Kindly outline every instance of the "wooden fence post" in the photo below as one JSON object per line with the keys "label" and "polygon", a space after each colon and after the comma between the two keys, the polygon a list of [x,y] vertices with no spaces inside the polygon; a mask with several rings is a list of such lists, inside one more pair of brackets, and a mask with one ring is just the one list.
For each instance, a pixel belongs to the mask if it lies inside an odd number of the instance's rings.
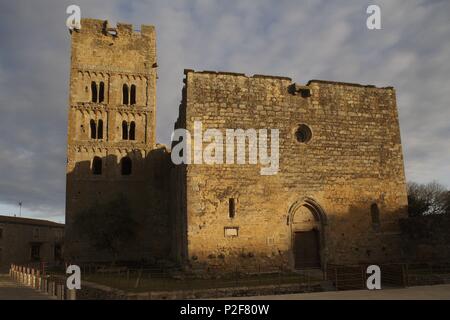
{"label": "wooden fence post", "polygon": [[366,278],[366,272],[364,271],[367,271],[363,269],[365,269],[364,266],[361,266],[362,285],[361,289],[365,289],[366,287],[366,281],[365,276]]}
{"label": "wooden fence post", "polygon": [[339,290],[338,285],[338,270],[336,266],[335,269],[335,282],[336,290]]}

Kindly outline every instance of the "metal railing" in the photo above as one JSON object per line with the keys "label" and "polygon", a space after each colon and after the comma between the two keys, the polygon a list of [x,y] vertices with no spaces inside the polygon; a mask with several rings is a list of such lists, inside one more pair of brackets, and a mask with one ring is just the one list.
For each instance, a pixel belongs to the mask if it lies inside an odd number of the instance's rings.
{"label": "metal railing", "polygon": [[334,286],[338,290],[355,290],[362,289],[366,287],[366,267],[363,265],[346,265],[328,264],[327,267],[327,280],[332,281]]}
{"label": "metal railing", "polygon": [[281,273],[267,274],[248,274],[241,271],[240,270],[224,274],[208,272],[202,275],[184,274],[171,274],[163,271],[155,273],[153,270],[145,269],[128,269],[121,272],[99,272],[86,275],[82,278],[92,282],[97,282],[111,286],[129,290],[138,289],[140,290],[145,289],[158,291],[185,290],[236,287],[253,287],[270,285],[279,287],[283,285],[294,284],[303,284],[307,289],[316,279],[306,272],[302,274],[285,274]]}
{"label": "metal railing", "polygon": [[[89,264],[80,264],[81,274],[83,281],[98,283],[128,291],[162,291],[208,289],[240,287],[249,288],[263,286],[269,286],[281,289],[286,285],[298,285],[304,292],[313,291],[314,286],[320,284],[324,279],[320,272],[308,270],[297,272],[290,272],[283,268],[274,266],[271,270],[263,266],[237,267],[226,272],[220,269],[210,268],[206,270],[196,270],[189,272],[182,271],[176,268],[166,268],[159,266],[115,266],[91,263]],[[450,283],[450,262],[440,262],[438,263],[392,263],[378,264],[381,270],[381,278],[382,288],[391,287],[403,287],[419,285]],[[10,270],[10,274],[12,278],[20,283],[60,299],[76,299],[75,290],[68,290],[65,284],[65,264],[52,266],[39,264],[23,266],[12,264]],[[365,289],[368,276],[367,271],[368,264],[347,265],[327,264],[325,279],[337,290],[356,290]]]}
{"label": "metal railing", "polygon": [[413,263],[405,265],[406,271],[406,281],[408,286],[425,285],[441,284],[445,284],[450,283],[450,262],[435,262],[433,263]]}
{"label": "metal railing", "polygon": [[[412,286],[450,283],[450,262],[429,262],[427,263],[390,263],[380,264],[372,263],[380,266],[381,276],[381,283],[383,288],[390,287],[405,287]],[[368,277],[367,268],[370,264],[344,265],[329,264],[327,266],[326,279],[331,281],[337,290],[351,290],[366,289],[366,282]]]}

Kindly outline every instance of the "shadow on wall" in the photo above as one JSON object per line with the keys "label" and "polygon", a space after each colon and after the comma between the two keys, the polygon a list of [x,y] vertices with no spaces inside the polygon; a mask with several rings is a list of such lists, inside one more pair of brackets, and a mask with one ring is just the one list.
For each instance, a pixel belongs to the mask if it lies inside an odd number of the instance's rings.
{"label": "shadow on wall", "polygon": [[[207,270],[214,270],[218,268],[233,270],[237,269],[270,270],[274,268],[296,268],[300,269],[309,268],[308,263],[316,261],[310,259],[320,257],[320,267],[324,268],[326,264],[374,264],[402,262],[405,258],[402,246],[399,222],[400,218],[406,216],[407,208],[389,209],[382,203],[378,209],[370,201],[356,205],[348,206],[346,210],[339,212],[326,212],[327,218],[322,228],[315,223],[308,223],[300,228],[292,228],[287,236],[291,240],[286,241],[274,238],[272,242],[263,242],[250,245],[243,239],[210,251],[199,251],[192,253],[187,263],[196,268],[201,267]],[[305,247],[300,238],[296,241],[295,232],[305,233],[313,230],[319,231],[319,244],[311,246],[311,240]],[[295,215],[292,220],[295,224]]]}
{"label": "shadow on wall", "polygon": [[74,227],[75,217],[81,212],[106,205],[121,196],[125,197],[136,217],[135,240],[131,243],[125,245],[118,256],[118,260],[135,261],[151,261],[169,258],[170,249],[171,231],[169,220],[170,172],[172,164],[169,153],[164,146],[160,146],[148,152],[148,156],[144,157],[140,151],[131,151],[119,157],[115,155],[97,156],[92,151],[92,159],[76,163],[73,170],[67,174],[66,209],[66,226],[65,259],[73,261],[111,261],[112,257],[106,250],[100,251],[95,249],[84,232]]}
{"label": "shadow on wall", "polygon": [[450,216],[443,214],[438,214],[432,215],[405,218],[400,221],[400,225],[402,230],[403,241],[405,249],[409,257],[412,262],[428,262],[432,261],[437,262],[450,260]]}
{"label": "shadow on wall", "polygon": [[407,207],[405,206],[395,209],[390,209],[382,202],[367,201],[365,205],[353,205],[349,206],[346,215],[332,215],[328,226],[329,230],[329,245],[328,250],[330,254],[330,263],[342,264],[363,263],[379,263],[400,262],[408,258],[402,246],[402,240],[399,222],[402,218],[407,216]]}

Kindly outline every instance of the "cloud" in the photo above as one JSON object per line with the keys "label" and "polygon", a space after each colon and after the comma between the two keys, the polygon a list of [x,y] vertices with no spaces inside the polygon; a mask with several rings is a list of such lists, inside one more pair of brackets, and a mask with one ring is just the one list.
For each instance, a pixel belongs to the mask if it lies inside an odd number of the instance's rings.
{"label": "cloud", "polygon": [[[395,86],[397,94],[407,178],[421,183],[436,179],[450,187],[450,138],[450,96],[448,92],[450,88],[450,27],[448,17],[450,2],[414,0],[392,1],[377,1],[382,11],[382,31],[367,31],[365,10],[372,1],[291,1],[247,0],[217,1],[203,0],[145,1],[141,0],[89,1],[78,1],[84,16],[138,24],[153,24],[157,27],[158,79],[157,133],[159,142],[168,143],[180,100],[184,67],[199,70],[220,70],[289,76],[297,82],[305,82],[312,78]],[[72,1],[19,1],[2,2],[0,6],[0,96],[0,204],[13,205],[22,200],[32,216],[60,218],[64,214],[68,79],[70,55],[70,37],[64,25],[66,18],[65,9]]]}

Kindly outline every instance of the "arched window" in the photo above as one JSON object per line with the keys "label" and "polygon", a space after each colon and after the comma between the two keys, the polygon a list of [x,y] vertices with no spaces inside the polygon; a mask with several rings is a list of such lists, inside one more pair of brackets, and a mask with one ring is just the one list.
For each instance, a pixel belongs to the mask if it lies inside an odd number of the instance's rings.
{"label": "arched window", "polygon": [[99,101],[101,104],[104,100],[104,82],[100,82],[99,87]]}
{"label": "arched window", "polygon": [[96,103],[97,101],[97,87],[96,82],[92,81],[91,84],[91,90],[92,98],[92,102]]}
{"label": "arched window", "polygon": [[133,85],[131,85],[130,94],[130,103],[131,105],[135,105],[136,103],[136,87],[133,83]]}
{"label": "arched window", "polygon": [[129,93],[128,86],[129,85],[125,84],[123,86],[123,103],[124,105],[128,105],[129,101]]}
{"label": "arched window", "polygon": [[100,118],[100,120],[98,120],[98,130],[97,139],[103,139],[103,122]]}
{"label": "arched window", "polygon": [[122,140],[128,140],[128,125],[126,121],[123,121],[122,124]]}
{"label": "arched window", "polygon": [[132,162],[130,158],[129,157],[125,157],[121,159],[121,174],[124,175],[131,175],[132,169]]}
{"label": "arched window", "polygon": [[92,173],[95,175],[101,175],[102,173],[102,159],[99,157],[97,156],[93,158],[92,167]]}
{"label": "arched window", "polygon": [[96,127],[96,123],[95,121],[91,119],[90,122],[91,138],[92,139],[96,139],[96,131],[97,133]]}
{"label": "arched window", "polygon": [[380,225],[380,214],[378,205],[376,203],[372,203],[370,208],[371,214],[372,225],[376,230]]}
{"label": "arched window", "polygon": [[129,136],[129,140],[135,140],[135,122],[133,121],[131,121],[130,125]]}

